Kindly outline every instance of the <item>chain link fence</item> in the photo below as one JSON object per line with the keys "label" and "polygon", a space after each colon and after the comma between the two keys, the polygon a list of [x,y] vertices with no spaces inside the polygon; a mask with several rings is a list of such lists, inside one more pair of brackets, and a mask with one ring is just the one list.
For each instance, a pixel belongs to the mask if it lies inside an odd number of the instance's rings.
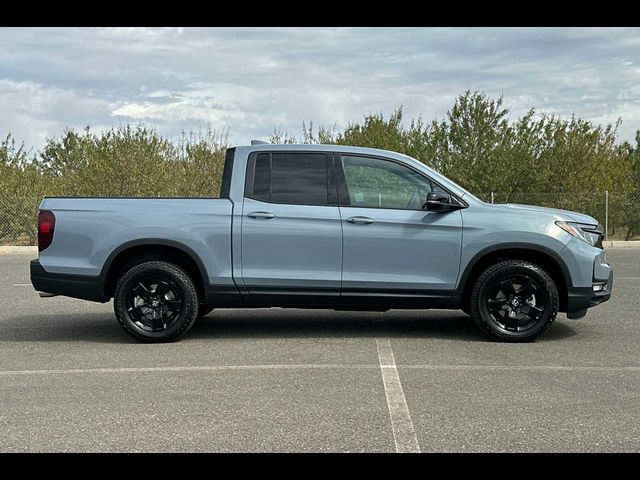
{"label": "chain link fence", "polygon": [[377,207],[395,209],[420,208],[426,200],[426,193],[420,195],[415,190],[412,192],[404,192],[396,193],[392,195],[386,192],[379,192],[376,190],[367,190],[361,189],[355,192],[350,192],[350,198],[351,206],[356,207]]}
{"label": "chain link fence", "polygon": [[[640,193],[601,192],[593,193],[570,192],[564,193],[513,193],[487,192],[476,196],[489,203],[509,203],[541,206],[575,211],[591,215],[605,227],[607,240],[640,240]],[[40,198],[11,196],[5,192],[0,197],[0,245],[35,245],[37,238],[36,224]],[[408,197],[392,199],[381,196],[376,193],[365,192],[370,194],[361,199],[368,204],[379,204],[392,209],[397,203],[401,209],[414,200]]]}
{"label": "chain link fence", "polygon": [[605,229],[605,240],[640,240],[640,192],[631,193],[603,191],[595,193],[587,192],[537,193],[511,193],[489,192],[477,196],[488,203],[505,203],[531,205],[574,211],[590,215],[600,222]]}
{"label": "chain link fence", "polygon": [[0,195],[0,246],[7,245],[35,245],[37,242],[37,224],[38,206],[40,202],[40,198],[15,196],[3,192]]}

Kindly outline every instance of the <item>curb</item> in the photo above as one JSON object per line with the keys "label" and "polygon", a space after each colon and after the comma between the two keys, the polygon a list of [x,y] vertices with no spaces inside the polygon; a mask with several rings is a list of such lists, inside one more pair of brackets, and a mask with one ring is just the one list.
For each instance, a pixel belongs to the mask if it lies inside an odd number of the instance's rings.
{"label": "curb", "polygon": [[640,241],[634,240],[636,241],[618,241],[615,240],[611,241],[603,241],[604,248],[640,248]]}
{"label": "curb", "polygon": [[38,246],[0,246],[0,255],[5,254],[21,254],[38,255]]}

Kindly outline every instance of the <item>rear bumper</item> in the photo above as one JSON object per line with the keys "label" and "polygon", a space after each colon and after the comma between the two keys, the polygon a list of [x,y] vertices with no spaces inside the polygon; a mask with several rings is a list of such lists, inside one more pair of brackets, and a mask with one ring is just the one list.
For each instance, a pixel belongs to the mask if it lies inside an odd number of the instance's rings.
{"label": "rear bumper", "polygon": [[609,300],[611,296],[613,285],[613,271],[610,271],[607,282],[594,280],[594,284],[604,284],[605,289],[597,292],[593,290],[593,287],[579,287],[581,288],[571,287],[568,288],[567,310],[567,317],[571,319],[576,319],[584,317],[588,308],[593,307]]}
{"label": "rear bumper", "polygon": [[103,292],[103,286],[99,276],[90,276],[66,274],[52,273],[45,270],[37,259],[31,261],[30,266],[30,271],[31,283],[36,291],[99,302],[104,302],[108,301]]}

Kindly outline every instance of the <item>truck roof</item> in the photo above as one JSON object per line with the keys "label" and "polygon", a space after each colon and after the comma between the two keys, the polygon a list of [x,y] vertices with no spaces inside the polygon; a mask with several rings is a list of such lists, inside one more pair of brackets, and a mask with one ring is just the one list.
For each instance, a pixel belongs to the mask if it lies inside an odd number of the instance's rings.
{"label": "truck roof", "polygon": [[285,150],[298,151],[302,150],[309,151],[322,151],[341,152],[358,153],[375,155],[383,154],[387,156],[406,158],[411,158],[404,155],[388,150],[379,149],[364,147],[329,144],[256,144],[254,145],[239,145],[235,148],[247,149],[247,151],[255,151],[276,150],[281,151]]}

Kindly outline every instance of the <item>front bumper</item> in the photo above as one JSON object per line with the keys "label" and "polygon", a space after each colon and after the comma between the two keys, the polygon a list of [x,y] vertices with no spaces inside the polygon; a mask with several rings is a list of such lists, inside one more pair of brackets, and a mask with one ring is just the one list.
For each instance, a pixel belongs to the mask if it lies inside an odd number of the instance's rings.
{"label": "front bumper", "polygon": [[607,280],[603,281],[599,279],[594,279],[594,284],[604,284],[603,290],[594,292],[593,287],[568,287],[567,312],[567,317],[571,319],[578,319],[584,317],[588,308],[598,305],[609,300],[611,296],[613,285],[613,271],[609,269],[609,275]]}

